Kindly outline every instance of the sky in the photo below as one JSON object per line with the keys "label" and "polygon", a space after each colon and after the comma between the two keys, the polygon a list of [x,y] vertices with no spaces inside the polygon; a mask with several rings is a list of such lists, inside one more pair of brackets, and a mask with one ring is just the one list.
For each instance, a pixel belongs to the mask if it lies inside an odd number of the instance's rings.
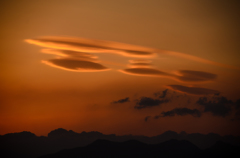
{"label": "sky", "polygon": [[240,131],[240,63],[239,30],[240,26],[239,17],[239,2],[235,0],[226,1],[192,0],[93,0],[1,0],[0,5],[1,28],[0,51],[0,134],[25,131],[30,131],[38,135],[47,135],[52,129],[63,128],[77,132],[88,131],[97,131],[107,134],[126,135],[124,134],[154,136],[169,130],[178,132],[185,131],[189,133],[217,133],[221,135],[239,135]]}

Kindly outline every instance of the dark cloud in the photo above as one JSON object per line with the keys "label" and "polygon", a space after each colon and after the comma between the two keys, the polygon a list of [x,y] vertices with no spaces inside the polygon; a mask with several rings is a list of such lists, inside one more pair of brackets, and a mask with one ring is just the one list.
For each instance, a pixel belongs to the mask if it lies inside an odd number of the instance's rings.
{"label": "dark cloud", "polygon": [[235,121],[240,121],[240,99],[238,99],[234,104],[234,111],[235,109],[234,113],[235,111],[233,118],[230,120]]}
{"label": "dark cloud", "polygon": [[140,109],[151,107],[158,106],[164,103],[168,102],[168,100],[153,99],[153,98],[146,97],[142,97],[136,104],[137,105],[133,108]]}
{"label": "dark cloud", "polygon": [[190,87],[179,85],[168,85],[168,87],[172,89],[173,90],[174,90],[190,94],[197,95],[204,95],[211,94],[215,94],[219,93],[219,91],[205,88],[195,87]]}
{"label": "dark cloud", "polygon": [[158,115],[153,118],[158,119],[160,117],[174,116],[176,115],[183,116],[187,115],[191,115],[195,117],[199,117],[201,116],[201,112],[197,109],[180,108],[179,108],[177,108],[173,109],[174,110],[164,112],[164,111],[159,115]]}
{"label": "dark cloud", "polygon": [[206,97],[200,97],[196,103],[202,106],[203,108],[204,106],[204,112],[209,112],[216,116],[220,116],[224,117],[228,115],[232,110],[231,108],[233,104],[233,102],[232,101],[227,99],[228,98],[221,96],[223,97],[215,97],[211,99],[213,100],[211,100]]}
{"label": "dark cloud", "polygon": [[155,97],[164,98],[166,97],[168,89],[163,90],[165,91],[159,92],[154,93],[154,95]]}
{"label": "dark cloud", "polygon": [[129,97],[126,97],[126,98],[118,100],[119,101],[114,101],[111,103],[123,103],[131,101],[129,99]]}
{"label": "dark cloud", "polygon": [[235,106],[236,113],[235,111],[235,118],[236,116],[239,121],[240,119],[240,99],[239,99],[235,102],[234,106]]}
{"label": "dark cloud", "polygon": [[152,116],[146,116],[144,120],[145,120],[145,122],[149,121],[147,120]]}
{"label": "dark cloud", "polygon": [[48,65],[62,69],[73,71],[77,71],[81,72],[81,71],[85,72],[90,71],[104,71],[109,70],[108,68],[98,63],[97,63],[90,61],[83,60],[71,59],[64,58],[60,59],[52,59],[42,62]]}
{"label": "dark cloud", "polygon": [[120,70],[120,72],[121,72],[132,75],[147,76],[171,76],[173,75],[164,72],[157,69],[151,68],[127,68],[129,69]]}
{"label": "dark cloud", "polygon": [[198,71],[185,70],[182,70],[178,71],[178,73],[180,76],[175,77],[181,81],[188,82],[192,82],[207,81],[213,80],[217,78],[217,75],[215,74],[210,73],[206,72]]}
{"label": "dark cloud", "polygon": [[161,93],[163,94],[158,97],[160,98],[165,98],[165,97],[167,94],[168,89],[166,89]]}
{"label": "dark cloud", "polygon": [[240,111],[240,99],[238,99],[235,104],[237,110],[238,108]]}

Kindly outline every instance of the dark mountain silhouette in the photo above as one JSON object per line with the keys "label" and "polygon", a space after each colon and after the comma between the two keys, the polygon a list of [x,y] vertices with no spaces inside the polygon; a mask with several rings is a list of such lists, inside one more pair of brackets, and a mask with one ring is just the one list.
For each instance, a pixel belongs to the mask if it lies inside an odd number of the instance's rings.
{"label": "dark mountain silhouette", "polygon": [[172,140],[159,144],[152,145],[143,143],[135,140],[131,140],[126,142],[115,142],[104,140],[98,140],[87,146],[71,149],[63,150],[57,153],[44,156],[40,157],[41,158],[67,158],[72,157],[70,158],[92,157],[125,157],[123,158],[134,157],[148,158],[155,157],[189,157],[199,153],[201,151],[196,146],[191,143],[187,141]]}
{"label": "dark mountain silhouette", "polygon": [[[209,148],[219,141],[232,145],[239,145],[240,137],[235,137],[230,135],[226,136],[219,136],[221,135],[211,133],[206,135],[197,133],[189,134],[185,132],[177,133],[172,131],[168,131],[160,135],[152,137],[127,135],[121,136],[117,136],[114,134],[106,135],[96,131],[88,132],[77,133],[71,130],[67,130],[60,128],[50,132],[47,137],[45,136],[37,136],[30,132],[11,133],[3,135],[0,135],[0,157],[9,158],[15,157],[22,158],[20,157],[29,158],[35,158],[40,156],[58,152],[64,149],[66,150],[78,147],[83,147],[89,145],[97,145],[99,139],[103,140],[99,142],[102,146],[103,141],[107,141],[106,144],[109,144],[109,140],[110,141],[117,143],[121,142],[130,148],[134,145],[140,151],[141,147],[147,144],[157,144],[165,142],[173,139],[178,140],[184,140],[192,143],[201,149]],[[174,145],[174,142],[170,143]],[[167,144],[163,145],[167,147]],[[158,148],[163,148],[162,146]],[[158,151],[161,149],[157,149]]]}
{"label": "dark mountain silhouette", "polygon": [[53,154],[46,155],[39,158],[83,158],[87,157],[89,158],[102,157],[106,157],[131,158],[129,157],[148,158],[158,157],[165,158],[174,158],[178,157],[183,158],[221,158],[238,157],[240,156],[239,151],[239,146],[233,146],[226,143],[221,142],[217,142],[214,146],[205,150],[201,150],[196,146],[188,141],[184,140],[177,140],[173,139],[175,140],[170,140],[162,143],[156,144],[147,144],[134,140],[123,142],[114,142],[106,140],[98,140],[89,145],[84,147],[80,147],[72,149],[60,150],[62,151]]}

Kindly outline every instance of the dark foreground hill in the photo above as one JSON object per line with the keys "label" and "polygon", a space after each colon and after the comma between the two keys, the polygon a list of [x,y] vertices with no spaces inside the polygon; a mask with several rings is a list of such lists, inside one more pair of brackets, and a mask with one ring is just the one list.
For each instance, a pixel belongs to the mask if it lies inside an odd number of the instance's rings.
{"label": "dark foreground hill", "polygon": [[188,141],[182,140],[170,140],[163,143],[157,144],[147,144],[134,140],[123,142],[115,142],[104,140],[98,140],[87,146],[71,149],[63,150],[54,154],[46,155],[39,158],[116,158],[147,158],[153,158],[157,157],[164,158],[208,158],[223,158],[236,157],[240,156],[239,152],[239,147],[229,145],[225,143],[220,142],[213,146],[213,147],[206,150],[200,150],[199,148]]}
{"label": "dark foreground hill", "polygon": [[4,135],[0,135],[0,157],[7,158],[36,158],[40,156],[58,152],[64,149],[70,149],[78,147],[83,147],[88,145],[99,139],[109,140],[115,142],[125,142],[129,140],[136,140],[148,144],[158,144],[172,139],[179,140],[186,140],[192,143],[202,150],[210,147],[214,145],[218,141],[224,142],[230,145],[238,145],[240,141],[240,138],[229,135],[230,136],[219,136],[221,135],[211,133],[206,135],[197,133],[189,134],[184,132],[178,133],[172,131],[168,131],[160,135],[152,137],[142,136],[135,136],[131,135],[117,136],[113,134],[109,135],[106,135],[99,132],[87,132],[77,133],[73,131],[68,131],[64,129],[60,128],[50,132],[47,137],[45,136],[37,136],[30,132],[11,133]]}

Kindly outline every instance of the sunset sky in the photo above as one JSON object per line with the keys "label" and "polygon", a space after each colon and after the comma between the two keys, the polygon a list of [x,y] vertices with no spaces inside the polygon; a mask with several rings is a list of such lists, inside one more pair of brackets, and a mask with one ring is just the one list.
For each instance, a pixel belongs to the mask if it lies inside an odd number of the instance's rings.
{"label": "sunset sky", "polygon": [[1,68],[0,81],[0,135],[12,132],[30,131],[38,135],[45,135],[52,130],[58,128],[63,128],[77,132],[88,131],[97,131],[107,134],[126,135],[124,134],[154,136],[169,130],[178,132],[185,131],[189,133],[211,133],[240,135],[240,41],[239,2],[235,0],[224,1],[204,0],[65,0],[1,0],[0,5],[1,31],[0,64]]}

